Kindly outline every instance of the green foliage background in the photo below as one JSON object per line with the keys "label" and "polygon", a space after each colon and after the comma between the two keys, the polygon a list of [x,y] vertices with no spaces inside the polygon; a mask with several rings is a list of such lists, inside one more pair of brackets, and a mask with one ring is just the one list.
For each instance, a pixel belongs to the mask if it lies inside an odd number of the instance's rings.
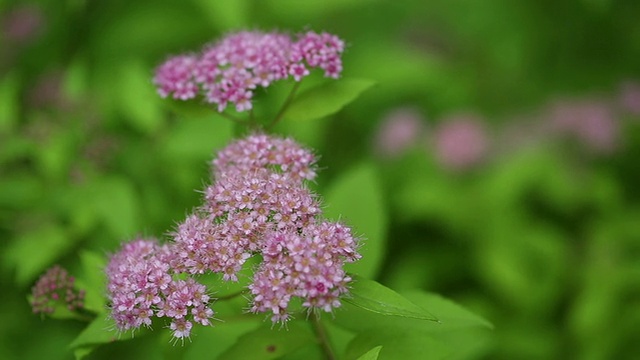
{"label": "green foliage background", "polygon": [[[158,98],[151,83],[153,69],[170,54],[192,51],[232,30],[246,29],[300,31],[307,29],[336,33],[349,43],[344,58],[344,78],[373,80],[376,84],[334,116],[307,119],[302,108],[278,125],[277,132],[295,137],[321,154],[317,191],[326,197],[327,213],[336,218],[341,215],[367,238],[363,252],[368,260],[354,270],[405,294],[417,303],[438,306],[442,300],[411,292],[420,288],[454,300],[494,323],[493,335],[460,358],[631,359],[640,357],[640,163],[640,121],[626,114],[621,147],[613,154],[591,157],[569,146],[539,146],[525,151],[502,154],[475,171],[456,175],[439,166],[423,148],[415,148],[393,162],[377,157],[371,147],[380,121],[390,109],[410,105],[423,111],[431,127],[445,115],[465,109],[482,115],[495,130],[506,125],[519,114],[533,112],[559,97],[615,96],[622,81],[640,78],[640,3],[636,1],[592,0],[543,1],[471,0],[335,0],[213,1],[207,0],[1,1],[0,15],[27,4],[40,8],[43,24],[32,41],[15,42],[0,38],[0,220],[1,254],[0,359],[65,359],[74,356],[67,346],[87,324],[71,320],[42,320],[31,313],[25,297],[40,273],[56,262],[81,275],[94,254],[107,254],[136,235],[165,235],[201,200],[198,191],[208,179],[208,160],[233,137],[232,124],[212,112],[174,110],[171,104]],[[185,349],[166,352],[148,337],[113,344],[94,356],[109,358],[196,358],[215,351],[217,341],[230,344],[254,324],[237,323],[195,338]],[[382,319],[345,349],[353,359],[378,345],[382,329],[397,326]],[[358,323],[358,311],[338,312],[336,322]],[[403,358],[404,347],[381,348],[380,357]],[[94,293],[103,291],[99,278],[79,278]],[[408,331],[409,341],[424,342],[430,335]],[[472,344],[480,335],[470,334],[464,339],[447,339]],[[268,95],[278,99],[280,89]]]}

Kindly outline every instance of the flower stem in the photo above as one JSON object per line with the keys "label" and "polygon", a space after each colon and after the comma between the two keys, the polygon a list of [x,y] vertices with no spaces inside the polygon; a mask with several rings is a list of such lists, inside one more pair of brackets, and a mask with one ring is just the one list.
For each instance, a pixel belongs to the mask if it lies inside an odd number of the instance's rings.
{"label": "flower stem", "polygon": [[245,289],[223,296],[217,298],[217,301],[221,301],[230,300],[242,295],[246,293],[247,291],[248,290]]}
{"label": "flower stem", "polygon": [[287,97],[284,102],[279,111],[272,122],[265,128],[268,130],[270,130],[281,120],[289,106],[290,106],[301,83],[302,82],[296,81],[292,89]]}
{"label": "flower stem", "polygon": [[230,114],[221,112],[222,113],[219,113],[221,116],[233,122],[235,122],[241,124],[246,124],[247,122],[247,121],[234,116]]}
{"label": "flower stem", "polygon": [[249,123],[254,124],[256,124],[254,113],[254,109],[252,108],[251,107],[249,114]]}
{"label": "flower stem", "polygon": [[313,325],[314,331],[321,346],[326,360],[335,360],[336,357],[325,329],[323,325],[320,320],[320,314],[314,312],[311,316],[311,321]]}

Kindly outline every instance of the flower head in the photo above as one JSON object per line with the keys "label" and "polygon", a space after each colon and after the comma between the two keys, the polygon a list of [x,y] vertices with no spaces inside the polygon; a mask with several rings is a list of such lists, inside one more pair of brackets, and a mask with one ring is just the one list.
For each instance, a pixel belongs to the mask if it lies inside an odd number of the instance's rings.
{"label": "flower head", "polygon": [[399,108],[392,111],[387,114],[382,121],[375,137],[375,149],[378,154],[386,158],[394,158],[399,156],[409,148],[417,144],[425,131],[424,120],[423,116],[417,111],[411,108]]}
{"label": "flower head", "polygon": [[56,265],[48,270],[44,275],[42,275],[32,289],[32,294],[33,298],[31,302],[32,308],[34,313],[51,314],[55,312],[56,305],[62,305],[66,307],[71,311],[82,308],[84,303],[85,290],[75,290],[74,285],[75,281],[74,277],[70,276],[66,270],[58,265]]}
{"label": "flower head", "polygon": [[244,31],[230,34],[221,40],[206,46],[199,55],[180,55],[170,58],[156,70],[154,82],[160,95],[164,97],[171,95],[176,99],[185,100],[191,99],[200,94],[206,102],[216,105],[219,112],[224,111],[228,104],[234,104],[237,112],[250,110],[255,89],[259,87],[267,87],[274,82],[292,77],[296,82],[310,74],[310,68],[321,68],[327,77],[338,78],[342,70],[341,54],[344,50],[344,43],[337,36],[325,33],[308,32],[299,36],[297,40],[293,40],[289,35],[275,32],[269,33]]}
{"label": "flower head", "polygon": [[636,82],[629,81],[624,83],[620,85],[619,101],[622,108],[627,112],[632,115],[636,116],[640,115],[640,83]]}
{"label": "flower head", "polygon": [[166,245],[160,245],[153,239],[138,239],[123,245],[121,250],[112,256],[106,268],[108,280],[108,294],[111,304],[111,315],[119,329],[123,331],[151,325],[151,316],[172,318],[172,329],[175,337],[180,338],[187,337],[191,328],[191,320],[205,325],[210,324],[209,320],[213,315],[213,311],[207,307],[210,299],[207,294],[205,286],[190,278],[186,280],[177,280],[173,278],[172,260],[175,256],[174,252]]}
{"label": "flower head", "polygon": [[249,287],[254,297],[251,311],[256,312],[271,312],[273,322],[286,321],[290,316],[288,310],[290,300],[294,297],[303,298],[303,307],[329,312],[341,305],[339,297],[347,291],[347,284],[352,280],[345,272],[343,267],[346,262],[353,262],[361,257],[357,252],[357,240],[352,236],[350,228],[338,223],[322,222],[307,226],[299,231],[274,231],[266,235],[266,240],[263,245],[262,253],[264,261],[254,276],[254,281]]}
{"label": "flower head", "polygon": [[587,99],[579,101],[564,101],[553,104],[550,110],[549,120],[549,128],[559,135],[568,137],[576,140],[583,145],[587,149],[596,153],[609,153],[616,149],[620,141],[620,126],[611,107],[604,101]]}
{"label": "flower head", "polygon": [[471,167],[479,163],[487,155],[489,148],[489,141],[483,121],[475,115],[466,115],[462,114],[445,120],[434,130],[435,150],[438,161],[444,166],[453,170],[463,170]]}
{"label": "flower head", "polygon": [[196,213],[189,216],[178,228],[174,235],[174,242],[177,256],[174,260],[176,269],[193,274],[208,271],[224,273],[224,280],[237,280],[237,274],[246,260],[261,249],[267,232],[280,229],[300,229],[311,223],[320,212],[318,200],[304,185],[303,180],[315,178],[314,156],[292,140],[257,134],[235,142],[220,151],[212,163],[215,182],[205,189],[205,202]]}
{"label": "flower head", "polygon": [[344,263],[357,260],[360,256],[357,252],[357,241],[346,226],[321,220],[321,212],[317,197],[305,187],[304,180],[315,178],[314,156],[292,140],[257,134],[235,142],[220,151],[212,163],[215,182],[205,190],[205,204],[178,226],[174,235],[175,269],[193,274],[209,271],[222,273],[225,280],[237,280],[237,273],[248,258],[259,253],[263,260],[249,288],[254,297],[252,312],[271,312],[273,321],[287,321],[290,317],[288,305],[292,297],[302,298],[304,307],[329,311],[340,305],[339,296],[346,292],[346,285],[350,280],[343,270]]}

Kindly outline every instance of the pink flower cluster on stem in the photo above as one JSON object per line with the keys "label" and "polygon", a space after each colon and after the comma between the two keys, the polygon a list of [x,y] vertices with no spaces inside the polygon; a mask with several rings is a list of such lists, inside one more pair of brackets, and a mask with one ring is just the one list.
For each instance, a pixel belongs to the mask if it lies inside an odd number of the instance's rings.
{"label": "pink flower cluster on stem", "polygon": [[248,257],[261,253],[263,260],[249,288],[254,297],[252,312],[271,312],[273,322],[289,319],[288,304],[293,295],[304,299],[304,307],[328,311],[340,305],[339,296],[347,291],[346,285],[350,280],[342,268],[345,262],[355,261],[361,256],[356,252],[357,241],[351,234],[350,229],[340,224],[322,221],[319,200],[305,187],[304,180],[315,179],[314,156],[290,139],[283,139],[257,134],[236,142],[221,151],[213,163],[213,171],[216,181],[206,189],[204,205],[182,223],[174,235],[176,254],[174,267],[188,273],[221,272],[225,280],[237,280],[237,274]]}
{"label": "pink flower cluster on stem", "polygon": [[220,41],[207,46],[198,54],[184,54],[170,58],[157,68],[155,76],[153,80],[161,97],[165,98],[170,96],[175,99],[184,100],[192,99],[201,95],[206,102],[217,105],[217,110],[222,113],[229,103],[233,104],[238,112],[251,110],[254,91],[259,87],[268,87],[271,83],[292,77],[296,82],[310,74],[310,69],[317,68],[323,69],[325,77],[338,78],[342,70],[341,54],[344,50],[344,42],[336,36],[324,32],[319,34],[311,31],[298,36],[295,41],[289,35],[275,32],[269,33],[244,31],[230,34]]}
{"label": "pink flower cluster on stem", "polygon": [[108,294],[111,304],[111,315],[120,331],[124,331],[142,326],[151,326],[153,316],[171,318],[170,328],[176,339],[188,337],[194,322],[204,325],[209,325],[214,312],[208,306],[210,298],[206,293],[206,287],[190,278],[186,280],[176,280],[172,275],[173,271],[170,264],[174,254],[168,245],[161,246],[153,239],[138,239],[123,245],[121,250],[112,256],[107,266],[106,271],[108,278]]}
{"label": "pink flower cluster on stem", "polygon": [[255,271],[253,281],[247,288],[253,296],[251,311],[260,313],[271,312],[273,322],[284,322],[290,318],[289,302],[294,297],[302,298],[302,307],[330,312],[340,305],[340,296],[348,291],[347,284],[352,280],[343,269],[344,263],[358,260],[357,239],[352,236],[351,229],[339,223],[323,221],[317,197],[305,187],[305,181],[315,179],[315,156],[292,140],[257,134],[230,144],[212,162],[212,174],[216,181],[205,190],[204,204],[179,224],[169,244],[161,245],[155,240],[138,239],[123,245],[122,249],[112,256],[106,270],[108,278],[108,293],[111,304],[111,315],[121,331],[152,325],[152,316],[171,318],[170,328],[176,339],[188,337],[194,322],[209,326],[213,313],[205,287],[189,276],[212,272],[221,274],[225,281],[237,281],[239,272],[248,258],[260,254],[263,261]]}

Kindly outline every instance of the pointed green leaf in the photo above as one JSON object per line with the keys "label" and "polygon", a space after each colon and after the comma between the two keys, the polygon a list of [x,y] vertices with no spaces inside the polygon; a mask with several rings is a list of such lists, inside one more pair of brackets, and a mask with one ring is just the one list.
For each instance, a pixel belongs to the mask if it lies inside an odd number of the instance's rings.
{"label": "pointed green leaf", "polygon": [[[254,318],[250,318],[234,319],[232,322],[229,317],[225,316],[225,321],[208,327],[194,327],[193,343],[187,347],[183,360],[216,359],[225,351],[235,344],[241,336],[254,331],[262,325],[260,319]],[[217,315],[222,319],[219,313]]]}
{"label": "pointed green leaf", "polygon": [[431,334],[421,329],[407,329],[400,327],[384,327],[380,328],[361,330],[349,345],[346,352],[345,359],[362,359],[358,355],[373,347],[371,346],[384,347],[385,351],[381,353],[378,352],[376,359],[446,359],[451,355],[452,350],[432,337]]}
{"label": "pointed green leaf", "polygon": [[113,342],[118,340],[118,335],[116,331],[114,331],[115,325],[112,320],[103,314],[97,316],[95,320],[88,325],[71,343],[69,346],[72,349],[85,348],[90,347],[93,345],[98,345]]}
{"label": "pointed green leaf", "polygon": [[83,251],[80,255],[83,270],[83,274],[78,276],[76,287],[85,290],[85,296],[84,307],[89,310],[101,313],[106,310],[106,299],[104,295],[106,286],[106,280],[104,270],[106,264],[106,260],[105,256],[89,251]]}
{"label": "pointed green leaf", "polygon": [[167,136],[163,141],[163,145],[162,152],[168,159],[176,161],[185,162],[193,159],[195,161],[208,161],[212,156],[215,150],[223,147],[232,139],[233,124],[210,111],[207,117],[187,117],[181,118],[171,129]]}
{"label": "pointed green leaf", "polygon": [[382,346],[377,346],[367,352],[358,358],[357,360],[377,360],[380,352],[382,348]]}
{"label": "pointed green leaf", "polygon": [[67,233],[61,228],[55,225],[47,225],[42,228],[34,230],[17,237],[8,247],[5,252],[3,259],[4,264],[15,269],[16,280],[18,284],[24,285],[33,280],[42,272],[64,254],[73,246],[76,239],[69,238]]}
{"label": "pointed green leaf", "polygon": [[85,357],[87,356],[94,350],[95,346],[87,346],[85,347],[80,347],[75,349],[74,352],[74,356],[76,360],[81,360]]}
{"label": "pointed green leaf", "polygon": [[344,78],[337,81],[329,81],[315,87],[297,96],[285,113],[283,118],[301,121],[311,120],[328,116],[335,113],[354,100],[363,92],[374,85],[374,81],[362,79],[352,79]]}
{"label": "pointed green leaf", "polygon": [[351,297],[344,298],[344,301],[366,310],[379,314],[419,319],[423,320],[438,321],[436,317],[426,310],[420,307],[401,295],[375,281],[356,276],[355,277],[350,291]]}
{"label": "pointed green leaf", "polygon": [[138,225],[140,218],[140,204],[137,193],[131,181],[123,177],[102,178],[101,181],[97,183],[95,188],[90,190],[95,196],[91,197],[95,207],[95,211],[99,214],[100,218],[113,235],[119,238],[126,238],[134,235],[139,229]]}
{"label": "pointed green leaf", "polygon": [[221,359],[233,360],[234,359],[275,359],[308,345],[313,344],[316,340],[310,328],[309,324],[293,321],[288,323],[287,328],[276,329],[272,329],[270,325],[262,327],[254,331],[249,332],[239,338],[235,344],[220,356]]}
{"label": "pointed green leaf", "polygon": [[430,311],[437,316],[439,322],[427,321],[408,317],[390,316],[363,310],[348,303],[344,304],[342,312],[336,315],[335,323],[343,327],[357,332],[357,336],[352,340],[347,349],[346,354],[346,359],[354,359],[375,346],[383,346],[385,350],[379,354],[379,359],[393,359],[400,358],[457,359],[480,358],[487,350],[491,333],[488,329],[491,325],[487,321],[458,305],[435,294],[426,293],[421,291],[414,291],[404,294],[406,300],[417,306]]}
{"label": "pointed green leaf", "polygon": [[340,219],[347,225],[353,228],[354,234],[363,237],[359,251],[362,256],[361,260],[346,265],[347,271],[369,278],[375,278],[383,261],[386,245],[385,237],[387,226],[387,215],[383,204],[381,184],[372,164],[364,163],[345,173],[332,184],[326,192],[326,204],[325,215],[331,219]]}
{"label": "pointed green leaf", "polygon": [[493,325],[488,321],[480,316],[468,310],[460,305],[437,294],[424,292],[419,290],[413,290],[415,291],[403,292],[404,296],[413,303],[423,308],[428,309],[431,313],[435,314],[442,325],[448,327],[485,327],[493,330]]}
{"label": "pointed green leaf", "polygon": [[19,100],[19,88],[20,90],[18,72],[14,71],[5,76],[0,83],[0,133],[9,133],[17,122],[18,120],[18,113],[20,101]]}
{"label": "pointed green leaf", "polygon": [[149,71],[146,65],[139,62],[131,62],[120,68],[118,72],[118,79],[115,95],[120,109],[126,117],[131,125],[140,131],[147,133],[152,133],[162,126],[164,119],[159,109],[158,105],[160,98],[157,94],[152,83],[149,78]]}

